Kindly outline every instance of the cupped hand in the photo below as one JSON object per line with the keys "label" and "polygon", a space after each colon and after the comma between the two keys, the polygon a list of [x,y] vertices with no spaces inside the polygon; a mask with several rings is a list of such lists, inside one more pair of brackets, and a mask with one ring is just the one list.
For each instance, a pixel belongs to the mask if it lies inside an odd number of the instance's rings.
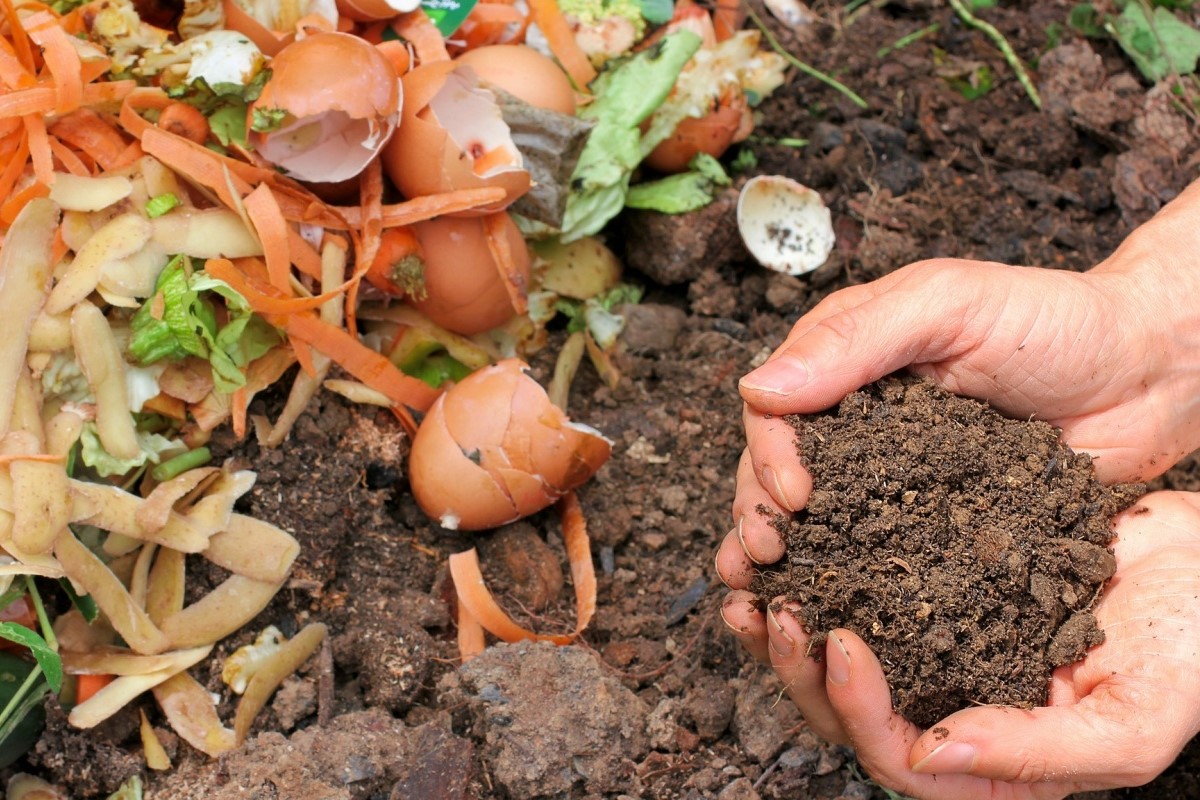
{"label": "cupped hand", "polygon": [[734,528],[718,552],[717,571],[732,589],[745,589],[756,565],[777,561],[784,551],[781,539],[758,509],[761,504],[778,513],[796,512],[807,503],[812,479],[798,462],[794,432],[781,416],[823,411],[866,384],[903,367],[928,376],[953,393],[985,400],[1014,418],[1036,417],[1060,428],[1066,444],[1093,455],[1098,476],[1105,482],[1142,481],[1160,474],[1200,445],[1200,309],[1176,299],[1200,294],[1200,180],[1127,239],[1110,258],[1086,274],[943,258],[909,265],[878,280],[833,293],[802,318],[767,362],[741,380],[747,448],[740,465],[733,511]]}
{"label": "cupped hand", "polygon": [[1200,494],[1177,492],[1153,493],[1116,518],[1116,570],[1094,612],[1106,639],[1082,661],[1054,671],[1047,706],[1028,710],[1000,707],[977,707],[957,712],[925,732],[893,713],[890,693],[878,661],[861,639],[844,629],[830,633],[821,663],[806,654],[809,642],[794,614],[785,609],[771,612],[767,620],[768,656],[792,698],[815,730],[831,740],[853,744],[861,764],[880,784],[923,800],[970,800],[974,798],[1061,798],[1075,792],[1140,785],[1157,776],[1200,729],[1200,601]]}

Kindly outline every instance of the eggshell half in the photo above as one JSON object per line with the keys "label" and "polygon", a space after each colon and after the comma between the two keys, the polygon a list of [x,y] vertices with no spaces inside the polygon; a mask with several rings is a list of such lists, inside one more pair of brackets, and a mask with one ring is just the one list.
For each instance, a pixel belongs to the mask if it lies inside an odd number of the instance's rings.
{"label": "eggshell half", "polygon": [[285,47],[271,61],[272,76],[248,112],[247,125],[250,129],[257,111],[285,110],[283,124],[273,131],[250,133],[250,144],[263,157],[300,181],[334,183],[354,177],[381,151],[396,129],[401,101],[401,85],[394,68],[373,46],[353,35],[333,32],[310,35]]}
{"label": "eggshell half", "polygon": [[805,274],[821,266],[832,251],[835,241],[830,212],[817,192],[791,179],[781,176],[756,176],[748,181],[740,191],[737,209],[737,221],[740,235],[751,254],[762,266],[792,275]]}
{"label": "eggshell half", "polygon": [[528,367],[518,359],[508,359],[476,371],[441,396],[430,409],[415,436],[409,458],[410,483],[415,499],[426,513],[448,529],[477,530],[497,527],[546,508],[567,492],[585,483],[611,454],[611,442],[592,429],[571,422],[562,411],[553,405],[540,385],[527,374]]}
{"label": "eggshell half", "polygon": [[530,189],[530,176],[492,93],[480,86],[474,71],[453,61],[422,64],[403,77],[405,103],[400,127],[382,154],[384,168],[389,177],[405,196],[413,198],[472,188],[499,187],[505,190],[504,198],[494,204],[463,213],[459,216],[473,216],[501,211]]}

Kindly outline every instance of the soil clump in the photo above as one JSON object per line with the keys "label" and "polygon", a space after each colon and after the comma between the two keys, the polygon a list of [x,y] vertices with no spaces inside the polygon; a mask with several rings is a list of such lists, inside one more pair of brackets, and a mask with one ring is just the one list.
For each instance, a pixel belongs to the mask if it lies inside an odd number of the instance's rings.
{"label": "soil clump", "polygon": [[755,589],[765,602],[780,596],[799,602],[805,623],[819,645],[830,628],[844,627],[859,633],[880,658],[888,677],[897,711],[926,729],[955,711],[977,704],[1044,705],[1053,668],[1076,661],[1104,638],[1090,611],[1115,568],[1110,520],[1145,491],[1141,485],[1103,486],[1095,479],[1090,456],[1071,452],[1047,423],[1010,420],[979,401],[952,396],[922,378],[892,376],[848,396],[836,410],[819,415],[786,417],[798,432],[797,450],[814,479],[809,505],[793,518],[775,516],[773,523],[787,542],[786,558],[759,579]]}

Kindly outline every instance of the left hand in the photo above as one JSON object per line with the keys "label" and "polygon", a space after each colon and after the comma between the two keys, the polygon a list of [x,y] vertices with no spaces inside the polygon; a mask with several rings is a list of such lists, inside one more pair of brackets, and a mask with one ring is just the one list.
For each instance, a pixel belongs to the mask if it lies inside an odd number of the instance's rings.
{"label": "left hand", "polygon": [[[1062,798],[1075,792],[1141,785],[1159,775],[1200,729],[1200,525],[1200,494],[1164,491],[1149,495],[1115,519],[1117,569],[1094,612],[1107,638],[1081,661],[1054,671],[1047,707],[1024,710],[1008,707],[976,707],[957,712],[925,732],[892,711],[889,689],[878,660],[859,637],[841,628],[830,633],[823,662],[807,656],[808,639],[796,617],[786,611],[766,615],[767,657],[812,728],[828,740],[852,744],[863,767],[885,787],[924,800],[968,800],[972,798]],[[723,612],[729,626],[737,627],[744,592],[732,592]]]}

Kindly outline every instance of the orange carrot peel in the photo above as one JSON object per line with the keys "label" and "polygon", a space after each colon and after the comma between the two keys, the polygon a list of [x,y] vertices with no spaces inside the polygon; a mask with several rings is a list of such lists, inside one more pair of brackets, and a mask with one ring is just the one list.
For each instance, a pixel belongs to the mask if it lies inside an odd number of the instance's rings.
{"label": "orange carrot peel", "polygon": [[[572,491],[563,496],[557,503],[576,598],[576,620],[573,632],[569,634],[540,634],[520,626],[501,608],[487,588],[480,569],[476,548],[449,556],[449,569],[455,588],[459,606],[460,652],[464,660],[476,654],[476,638],[471,626],[477,624],[503,641],[511,643],[524,640],[547,641],[560,645],[570,644],[584,631],[594,614],[596,605],[596,581],[585,520],[576,493]],[[462,630],[464,614],[468,616],[466,633]]]}

